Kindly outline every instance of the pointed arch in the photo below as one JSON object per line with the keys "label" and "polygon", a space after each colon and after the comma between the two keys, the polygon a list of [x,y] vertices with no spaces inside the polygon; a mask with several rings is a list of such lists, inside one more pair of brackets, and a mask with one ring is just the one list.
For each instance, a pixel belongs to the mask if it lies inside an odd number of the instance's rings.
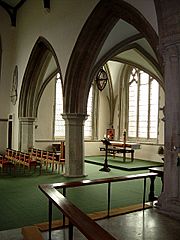
{"label": "pointed arch", "polygon": [[67,113],[79,113],[81,112],[86,113],[86,106],[88,94],[92,80],[90,75],[94,64],[101,49],[106,39],[110,32],[118,21],[122,19],[135,27],[147,40],[156,54],[160,62],[160,58],[157,51],[158,41],[158,37],[156,33],[152,27],[149,23],[139,11],[129,4],[121,0],[101,0],[97,5],[91,14],[84,26],[79,36],[72,53],[71,58],[69,62],[66,74],[64,89],[64,111]]}
{"label": "pointed arch", "polygon": [[[54,50],[51,45],[45,38],[41,37],[39,37],[33,48],[26,68],[22,83],[20,95],[19,106],[18,113],[19,117],[33,117],[33,118],[37,117],[37,111],[40,99],[45,88],[48,83],[57,73],[58,72],[61,74],[60,68],[57,57]],[[43,82],[44,73],[45,73],[49,63],[52,58],[53,57],[54,57],[57,67],[55,71]]]}

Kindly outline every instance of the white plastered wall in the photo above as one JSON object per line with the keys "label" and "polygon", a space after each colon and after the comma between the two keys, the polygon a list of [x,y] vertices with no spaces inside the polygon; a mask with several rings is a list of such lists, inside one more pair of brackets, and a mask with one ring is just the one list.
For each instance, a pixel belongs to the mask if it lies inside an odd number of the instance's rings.
{"label": "white plastered wall", "polygon": [[[10,20],[8,14],[4,11],[2,7],[0,7],[0,14],[1,18],[0,25],[0,30],[1,44],[2,50],[0,74],[0,140],[0,152],[3,154],[7,146],[8,123],[8,116],[9,114],[13,114],[12,108],[12,104],[10,101],[10,90],[12,85],[14,65],[14,53],[15,43],[14,38],[15,34],[15,30],[11,25]],[[15,122],[13,122],[14,126]]]}

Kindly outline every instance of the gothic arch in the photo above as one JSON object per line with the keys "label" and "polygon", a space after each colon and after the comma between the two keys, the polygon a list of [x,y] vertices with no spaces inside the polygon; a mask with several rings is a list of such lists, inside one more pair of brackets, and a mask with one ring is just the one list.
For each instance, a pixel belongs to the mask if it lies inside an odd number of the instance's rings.
{"label": "gothic arch", "polygon": [[[25,117],[36,118],[37,116],[37,111],[40,99],[45,88],[48,83],[57,72],[61,73],[57,57],[55,53],[55,52],[50,44],[45,38],[41,37],[39,37],[33,48],[27,65],[23,79],[20,95],[18,114],[19,112],[19,118],[21,117]],[[52,57],[54,57],[57,67],[57,69],[43,82],[45,83],[42,82],[43,78],[44,75],[43,75]]]}
{"label": "gothic arch", "polygon": [[67,113],[86,113],[86,105],[88,94],[92,79],[91,76],[92,70],[98,55],[108,35],[120,18],[134,26],[138,30],[140,31],[147,40],[156,54],[160,63],[160,58],[157,51],[158,41],[158,37],[156,33],[152,27],[138,10],[137,10],[129,4],[121,0],[101,0],[97,5],[91,14],[84,26],[79,36],[72,53],[68,66],[65,79],[64,92],[64,111]]}
{"label": "gothic arch", "polygon": [[[91,73],[91,79],[92,79],[94,75],[95,75],[99,68],[99,66],[103,66],[109,59],[116,61],[120,61],[120,62],[138,67],[140,69],[141,69],[149,74],[157,80],[163,89],[164,89],[164,84],[163,73],[159,63],[155,61],[155,59],[139,45],[136,43],[132,43],[124,44],[124,42],[121,42],[115,46],[109,51],[96,63]],[[137,51],[142,55],[144,59],[148,59],[149,64],[154,68],[157,74],[157,75],[155,75],[151,72],[148,69],[144,68],[138,64],[133,62],[124,60],[125,59],[116,58],[115,55],[130,49],[133,49]],[[158,74],[159,77],[157,77]]]}

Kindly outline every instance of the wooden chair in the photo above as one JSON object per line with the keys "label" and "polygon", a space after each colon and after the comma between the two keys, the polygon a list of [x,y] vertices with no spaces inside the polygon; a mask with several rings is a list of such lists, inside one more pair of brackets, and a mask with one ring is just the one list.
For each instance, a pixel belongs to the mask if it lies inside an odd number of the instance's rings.
{"label": "wooden chair", "polygon": [[48,152],[47,160],[46,165],[46,171],[48,168],[49,165],[52,169],[52,173],[54,170],[54,165],[55,153],[53,152]]}
{"label": "wooden chair", "polygon": [[41,155],[41,162],[42,166],[46,166],[46,171],[48,167],[48,158],[49,152],[44,150],[42,150]]}
{"label": "wooden chair", "polygon": [[60,167],[61,165],[61,169],[62,173],[63,173],[65,161],[65,159],[61,159],[61,155],[57,155],[57,153],[54,157],[54,165],[53,169],[57,169],[58,173],[60,173]]}
{"label": "wooden chair", "polygon": [[65,159],[65,146],[64,141],[61,141],[60,148],[61,159]]}
{"label": "wooden chair", "polygon": [[36,149],[36,156],[37,160],[41,160],[43,152],[42,150],[38,149]]}
{"label": "wooden chair", "polygon": [[15,159],[16,151],[12,149],[7,149],[6,153],[5,154],[5,158],[7,159],[14,164],[15,167]]}
{"label": "wooden chair", "polygon": [[16,161],[19,165],[23,164],[24,159],[23,158],[23,152],[19,151],[16,151]]}
{"label": "wooden chair", "polygon": [[29,167],[28,168],[30,171],[32,166],[34,167],[34,171],[36,171],[37,161],[34,159],[32,159],[30,154],[26,153],[23,154],[24,162],[23,163],[24,169],[25,171],[25,167]]}
{"label": "wooden chair", "polygon": [[5,157],[6,159],[11,160],[12,153],[12,149],[7,148],[5,153]]}
{"label": "wooden chair", "polygon": [[12,167],[14,167],[13,163],[10,161],[4,156],[0,155],[0,168],[2,171],[3,173],[5,169],[6,170],[10,169],[10,171]]}
{"label": "wooden chair", "polygon": [[28,153],[31,154],[32,153],[34,148],[30,147],[29,149],[28,147]]}
{"label": "wooden chair", "polygon": [[36,149],[36,156],[31,155],[33,156],[31,157],[35,160],[36,160],[38,166],[39,164],[40,170],[40,175],[42,171],[42,167],[45,166],[46,166],[46,170],[48,168],[47,163],[48,156],[48,152],[44,150]]}
{"label": "wooden chair", "polygon": [[24,153],[23,152],[19,152],[18,157],[18,161],[19,165],[25,166],[24,165]]}

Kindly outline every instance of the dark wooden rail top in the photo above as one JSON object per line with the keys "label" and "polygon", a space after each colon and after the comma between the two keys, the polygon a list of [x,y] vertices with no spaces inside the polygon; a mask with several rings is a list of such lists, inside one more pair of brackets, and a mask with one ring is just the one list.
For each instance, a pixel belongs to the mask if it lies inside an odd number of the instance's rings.
{"label": "dark wooden rail top", "polygon": [[56,206],[65,216],[69,218],[70,222],[79,229],[82,234],[84,234],[85,237],[90,240],[117,240],[102,228],[79,209],[70,202],[59,192],[54,188],[53,189],[53,184],[49,184],[52,186],[46,185],[40,185],[39,187],[44,194],[46,195],[49,200],[53,202]]}
{"label": "dark wooden rail top", "polygon": [[41,185],[39,186],[44,187],[48,186],[50,188],[57,188],[55,189],[64,188],[77,187],[87,185],[100,184],[114,182],[124,181],[131,180],[140,179],[145,178],[154,177],[158,175],[157,173],[141,173],[143,174],[138,174],[123,176],[116,177],[110,178],[95,179],[91,180],[84,180],[72,182],[67,182],[55,183],[46,185],[46,184]]}

